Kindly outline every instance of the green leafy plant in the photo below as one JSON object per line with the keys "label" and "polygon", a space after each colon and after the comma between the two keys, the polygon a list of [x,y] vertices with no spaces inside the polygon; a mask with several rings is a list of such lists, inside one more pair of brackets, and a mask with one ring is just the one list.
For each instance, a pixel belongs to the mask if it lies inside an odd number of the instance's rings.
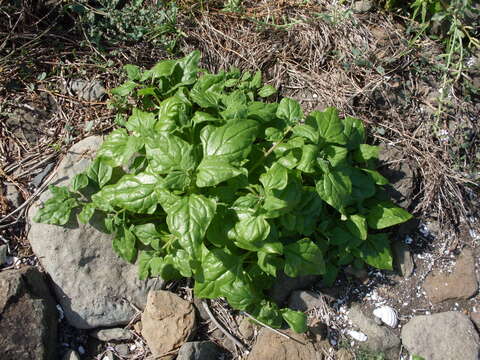
{"label": "green leafy plant", "polygon": [[164,60],[145,72],[133,65],[125,66],[129,81],[112,90],[113,102],[120,112],[116,121],[122,125],[108,135],[87,171],[76,176],[70,188],[50,186],[53,196],[38,213],[36,221],[62,225],[69,220],[72,210],[78,208],[78,221],[87,223],[95,211],[103,215],[106,230],[114,234],[113,247],[124,260],[138,263],[141,278],[160,276],[166,280],[193,277],[195,296],[202,298],[225,297],[233,308],[248,312],[260,321],[278,329],[285,320],[296,332],[306,330],[306,314],[286,308],[281,309],[266,296],[280,271],[291,277],[313,274],[325,276],[326,281],[333,281],[340,266],[354,262],[359,266],[367,264],[383,269],[392,269],[388,236],[380,230],[407,220],[412,216],[386,199],[382,187],[388,181],[374,169],[379,148],[364,143],[365,131],[361,121],[351,117],[340,119],[336,109],[329,108],[322,112],[315,111],[305,116],[298,102],[285,97],[278,103],[268,103],[261,100],[273,96],[277,90],[269,85],[262,85],[261,73],[242,73],[236,69],[212,75],[198,67],[200,54],[196,51],[179,60]]}

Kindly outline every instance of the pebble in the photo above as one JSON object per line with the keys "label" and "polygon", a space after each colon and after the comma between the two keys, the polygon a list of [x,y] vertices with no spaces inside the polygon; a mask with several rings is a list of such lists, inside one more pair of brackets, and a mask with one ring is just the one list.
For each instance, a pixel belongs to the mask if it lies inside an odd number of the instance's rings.
{"label": "pebble", "polygon": [[1,245],[0,248],[0,266],[1,266],[6,263],[7,263],[8,260],[7,253],[8,248],[7,245]]}

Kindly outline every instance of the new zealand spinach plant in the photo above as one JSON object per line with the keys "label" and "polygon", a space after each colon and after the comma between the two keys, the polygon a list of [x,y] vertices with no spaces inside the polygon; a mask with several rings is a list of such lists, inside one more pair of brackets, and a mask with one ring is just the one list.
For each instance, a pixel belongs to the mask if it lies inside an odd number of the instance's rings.
{"label": "new zealand spinach plant", "polygon": [[[133,65],[126,66],[129,80],[112,91],[114,105],[119,109],[118,128],[108,135],[87,171],[76,176],[70,188],[50,186],[52,196],[38,213],[36,221],[62,225],[67,222],[73,209],[77,208],[79,221],[87,224],[96,210],[103,215],[106,229],[114,235],[113,247],[124,260],[138,263],[141,278],[160,276],[165,279],[193,277],[195,296],[202,298],[224,297],[234,309],[243,310],[273,327],[281,327],[284,320],[298,333],[306,329],[306,314],[286,308],[281,309],[265,295],[280,272],[292,277],[311,274],[322,276],[332,283],[340,266],[353,263],[357,266],[367,264],[382,269],[392,269],[388,235],[380,230],[408,220],[412,216],[387,200],[382,187],[388,181],[374,169],[379,148],[364,143],[365,131],[361,121],[351,117],[340,119],[337,110],[330,108],[305,115],[297,101],[287,98],[271,103],[260,101],[277,93],[271,85],[262,86],[261,74],[242,73],[238,70],[211,74],[199,68],[200,52],[194,52],[180,60],[164,60],[145,72]],[[87,188],[92,197],[85,196]]]}

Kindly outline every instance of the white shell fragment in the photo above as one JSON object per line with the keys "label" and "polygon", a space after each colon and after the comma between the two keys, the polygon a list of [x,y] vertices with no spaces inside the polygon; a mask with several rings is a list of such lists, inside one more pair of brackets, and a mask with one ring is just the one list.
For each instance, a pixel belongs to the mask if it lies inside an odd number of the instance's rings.
{"label": "white shell fragment", "polygon": [[389,306],[382,306],[378,308],[377,308],[373,311],[373,315],[378,318],[385,324],[393,328],[395,328],[398,324],[398,318],[397,314],[395,310]]}
{"label": "white shell fragment", "polygon": [[368,339],[367,335],[361,332],[353,330],[348,330],[346,331],[347,335],[360,342],[364,342]]}

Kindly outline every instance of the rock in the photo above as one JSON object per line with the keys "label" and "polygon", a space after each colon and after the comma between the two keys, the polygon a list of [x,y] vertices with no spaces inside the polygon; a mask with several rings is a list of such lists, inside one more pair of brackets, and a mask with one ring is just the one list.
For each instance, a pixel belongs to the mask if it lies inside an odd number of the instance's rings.
{"label": "rock", "polygon": [[409,277],[413,274],[414,268],[414,262],[413,257],[408,248],[403,242],[398,239],[392,243],[393,256],[393,262],[395,270],[403,277]]}
{"label": "rock", "polygon": [[239,324],[239,329],[238,329],[243,338],[247,340],[251,340],[254,337],[257,326],[251,321],[246,317],[242,317]]}
{"label": "rock", "polygon": [[197,311],[197,313],[202,320],[205,321],[209,321],[210,319],[209,315],[208,314],[205,310],[202,304],[202,299],[200,299],[196,297],[193,298],[195,308]]}
{"label": "rock", "polygon": [[248,360],[322,360],[323,356],[321,352],[317,352],[314,346],[305,335],[295,333],[289,330],[284,333],[298,341],[295,341],[281,336],[268,329],[263,328],[260,332],[254,345],[247,359]]}
{"label": "rock", "polygon": [[328,331],[328,327],[325,323],[320,321],[317,321],[309,327],[309,329],[310,333],[314,336],[317,342],[320,342],[327,339]]}
{"label": "rock", "polygon": [[103,329],[94,331],[90,333],[90,336],[103,342],[114,341],[131,340],[132,338],[132,333],[129,331],[125,329],[121,328],[112,328],[110,329]]}
{"label": "rock", "polygon": [[324,304],[320,295],[310,291],[294,291],[290,296],[288,304],[289,304],[289,308],[296,310],[306,312],[304,311],[309,311]]}
{"label": "rock", "polygon": [[359,281],[364,284],[366,284],[369,280],[368,271],[364,268],[357,268],[351,265],[348,265],[344,270],[346,274],[352,276]]}
{"label": "rock", "polygon": [[133,326],[134,329],[137,334],[141,334],[142,329],[142,325],[141,321],[137,321],[139,322],[136,322]]}
{"label": "rock", "polygon": [[57,331],[57,316],[55,304],[42,275],[38,270],[32,267],[28,267],[20,270],[8,270],[0,273],[0,360],[52,360],[56,359]]}
{"label": "rock", "polygon": [[438,303],[450,299],[467,299],[473,296],[478,291],[478,284],[475,272],[475,259],[471,250],[465,249],[459,257],[452,273],[450,274],[442,273],[435,271],[428,275],[423,285],[429,300],[433,303]]}
{"label": "rock", "polygon": [[281,271],[277,276],[277,278],[273,286],[269,291],[270,298],[278,305],[282,307],[284,303],[288,298],[291,292],[295,290],[305,289],[314,283],[318,278],[317,276],[310,275],[291,278],[286,275]]}
{"label": "rock", "polygon": [[355,360],[355,355],[350,351],[344,348],[340,349],[336,352],[336,359],[339,360]]}
{"label": "rock", "polygon": [[88,101],[97,101],[101,99],[106,93],[105,89],[100,81],[96,80],[90,81],[82,79],[75,79],[70,81],[68,85],[68,89],[70,91],[81,99]]}
{"label": "rock", "polygon": [[[55,293],[69,323],[76,328],[87,329],[102,327],[109,327],[127,324],[135,314],[135,310],[128,302],[132,303],[139,307],[144,307],[149,289],[162,286],[163,282],[157,279],[152,279],[147,282],[139,280],[136,266],[128,263],[119,257],[112,248],[112,236],[100,231],[104,229],[102,218],[96,214],[88,225],[78,224],[74,217],[65,227],[36,223],[32,219],[38,210],[39,203],[48,199],[50,195],[48,191],[40,195],[40,200],[32,205],[29,212],[30,231],[28,237],[33,250],[43,267],[52,279]],[[86,169],[102,141],[101,137],[96,136],[87,138],[72,146],[61,162],[52,183],[56,185],[67,185],[74,176]]]}
{"label": "rock", "polygon": [[404,158],[404,153],[398,148],[387,146],[381,143],[379,156],[380,166],[379,170],[390,182],[390,186],[385,187],[390,197],[400,206],[407,209],[412,203],[416,186],[415,183],[416,171],[412,164]]}
{"label": "rock", "polygon": [[114,349],[118,354],[118,355],[122,357],[126,357],[129,355],[130,349],[129,351],[129,346],[126,344],[117,344]]}
{"label": "rock", "polygon": [[382,352],[386,354],[387,359],[397,359],[400,347],[400,340],[392,329],[382,326],[377,325],[374,320],[366,316],[362,311],[358,305],[354,305],[348,312],[348,316],[352,323],[358,327],[368,337],[366,342],[360,344],[360,346],[374,352]]}
{"label": "rock", "polygon": [[7,245],[1,245],[0,248],[0,267],[8,261],[7,252],[8,248]]}
{"label": "rock", "polygon": [[151,291],[148,295],[146,308],[142,315],[142,334],[150,348],[154,356],[159,356],[164,355],[177,348],[187,341],[194,332],[195,320],[195,311],[193,305],[174,294],[167,291]]}
{"label": "rock", "polygon": [[470,318],[472,322],[473,322],[477,329],[480,329],[480,312],[473,312],[470,314]]}
{"label": "rock", "polygon": [[429,360],[477,360],[479,355],[480,347],[480,339],[472,323],[465,314],[457,312],[446,312],[436,314],[419,316],[415,317],[403,326],[401,334],[403,344],[411,354],[415,354]]}
{"label": "rock", "polygon": [[112,351],[108,350],[105,353],[104,351],[103,358],[102,356],[101,360],[115,360],[115,357]]}
{"label": "rock", "polygon": [[360,0],[362,1],[357,1],[354,3],[352,8],[355,13],[364,13],[368,12],[372,10],[374,6],[373,2],[368,0]]}
{"label": "rock", "polygon": [[80,356],[76,351],[72,350],[68,350],[62,358],[62,360],[81,360]]}
{"label": "rock", "polygon": [[6,198],[14,208],[18,208],[23,202],[23,198],[20,193],[20,192],[16,186],[12,184],[6,184],[5,198]]}
{"label": "rock", "polygon": [[219,358],[219,354],[221,350],[215,343],[207,341],[197,341],[193,342],[188,342],[182,345],[179,351],[177,356],[177,360],[210,360]]}

